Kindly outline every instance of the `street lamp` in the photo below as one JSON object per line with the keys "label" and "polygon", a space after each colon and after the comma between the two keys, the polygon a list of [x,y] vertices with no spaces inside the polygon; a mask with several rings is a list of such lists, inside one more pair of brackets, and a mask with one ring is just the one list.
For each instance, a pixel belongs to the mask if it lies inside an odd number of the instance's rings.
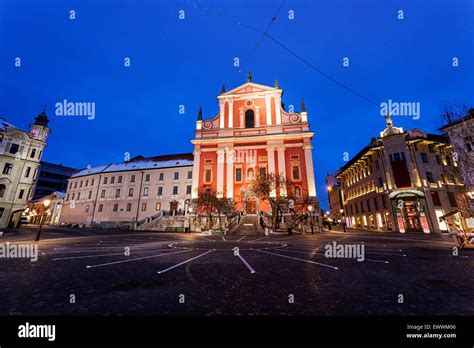
{"label": "street lamp", "polygon": [[43,202],[44,208],[43,212],[40,217],[40,224],[38,232],[36,236],[35,241],[39,241],[40,240],[41,230],[42,232],[43,217],[47,216],[46,215],[46,210],[50,204],[52,202],[48,199],[45,199]]}
{"label": "street lamp", "polygon": [[343,228],[343,232],[346,232],[345,225],[344,210],[342,208],[340,209],[342,224]]}
{"label": "street lamp", "polygon": [[311,234],[314,234],[313,217],[312,210],[313,212],[313,207],[314,206],[310,205],[309,204],[308,209],[310,216],[311,230]]}

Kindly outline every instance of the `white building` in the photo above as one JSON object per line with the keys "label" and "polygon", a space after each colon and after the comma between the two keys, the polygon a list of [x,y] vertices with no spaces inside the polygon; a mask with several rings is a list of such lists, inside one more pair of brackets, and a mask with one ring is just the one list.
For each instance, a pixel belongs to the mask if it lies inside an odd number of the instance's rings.
{"label": "white building", "polygon": [[44,111],[36,117],[34,123],[30,125],[30,131],[24,131],[9,123],[4,119],[0,117],[0,229],[4,229],[8,227],[15,227],[19,225],[21,214],[27,207],[29,201],[32,197],[40,163],[44,148],[46,145],[46,140],[50,130],[47,126],[49,121]]}
{"label": "white building", "polygon": [[126,162],[106,165],[82,170],[75,174],[69,179],[65,202],[61,212],[60,224],[67,224],[88,226],[117,227],[132,227],[137,222],[163,212],[178,215],[186,212],[191,196],[192,186],[193,154],[187,154],[168,155],[146,158],[138,156]]}

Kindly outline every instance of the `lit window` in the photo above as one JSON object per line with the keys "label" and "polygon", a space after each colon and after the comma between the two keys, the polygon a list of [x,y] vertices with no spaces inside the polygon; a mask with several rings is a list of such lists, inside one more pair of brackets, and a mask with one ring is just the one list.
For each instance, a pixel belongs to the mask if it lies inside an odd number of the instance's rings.
{"label": "lit window", "polygon": [[149,187],[144,187],[143,192],[143,196],[148,196],[149,192]]}

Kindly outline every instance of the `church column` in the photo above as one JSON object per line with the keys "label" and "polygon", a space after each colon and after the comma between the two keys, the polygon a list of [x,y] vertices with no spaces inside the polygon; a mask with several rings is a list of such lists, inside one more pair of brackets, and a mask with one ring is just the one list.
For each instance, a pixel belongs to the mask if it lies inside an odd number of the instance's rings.
{"label": "church column", "polygon": [[279,125],[281,124],[281,100],[282,99],[274,97],[275,102],[276,120],[276,124]]}
{"label": "church column", "polygon": [[[269,174],[275,173],[275,169],[274,152],[274,146],[272,145],[268,145],[267,148],[268,169]],[[272,197],[276,197],[276,193],[273,189],[271,193],[270,191],[270,196]]]}
{"label": "church column", "polygon": [[193,170],[192,185],[192,199],[194,199],[198,198],[199,177],[200,165],[200,158],[201,152],[196,148],[194,152]]}
{"label": "church column", "polygon": [[221,148],[219,148],[217,152],[217,160],[218,164],[217,165],[217,181],[216,194],[218,198],[222,198],[223,196],[224,180],[224,172],[225,154],[225,150]]}
{"label": "church column", "polygon": [[220,100],[219,105],[220,109],[219,116],[219,128],[225,128],[225,102],[222,100]]}
{"label": "church column", "polygon": [[228,103],[229,113],[228,117],[228,121],[229,123],[228,128],[233,128],[233,100],[229,100]]}
{"label": "church column", "polygon": [[266,109],[266,120],[267,126],[270,126],[271,124],[271,101],[270,96],[266,95],[265,97]]}
{"label": "church column", "polygon": [[234,157],[235,151],[233,147],[229,147],[226,152],[227,152],[227,160],[226,164],[227,168],[227,181],[226,185],[227,187],[226,198],[233,198],[234,182]]}
{"label": "church column", "polygon": [[[279,175],[288,179],[286,176],[286,169],[285,150],[285,146],[283,145],[279,145],[278,148],[278,171]],[[287,195],[287,191],[285,187],[281,187],[280,189],[280,193],[283,197]]]}
{"label": "church column", "polygon": [[312,148],[311,144],[308,143],[303,146],[304,151],[305,155],[305,160],[306,172],[308,188],[308,195],[311,197],[316,197],[316,191],[314,173],[313,163],[312,156]]}

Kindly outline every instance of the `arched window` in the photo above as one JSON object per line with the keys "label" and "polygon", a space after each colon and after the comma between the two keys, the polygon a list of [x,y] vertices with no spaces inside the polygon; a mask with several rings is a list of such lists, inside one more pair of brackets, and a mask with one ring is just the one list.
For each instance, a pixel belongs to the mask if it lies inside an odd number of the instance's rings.
{"label": "arched window", "polygon": [[245,128],[254,128],[255,121],[254,112],[254,111],[250,109],[245,112]]}
{"label": "arched window", "polygon": [[0,184],[0,198],[4,197],[6,190],[6,186],[4,184]]}

